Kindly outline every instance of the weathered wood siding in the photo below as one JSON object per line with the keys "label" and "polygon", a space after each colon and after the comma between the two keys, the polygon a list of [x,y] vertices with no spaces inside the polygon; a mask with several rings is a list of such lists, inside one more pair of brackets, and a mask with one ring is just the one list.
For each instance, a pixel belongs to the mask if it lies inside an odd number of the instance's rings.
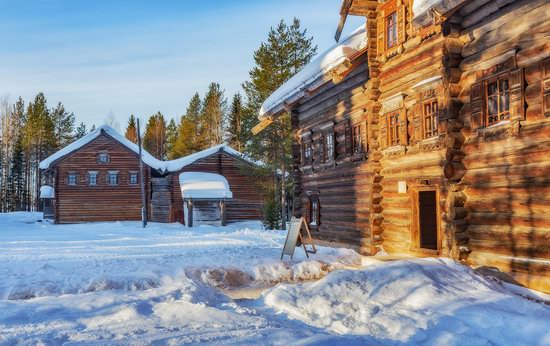
{"label": "weathered wood siding", "polygon": [[[140,185],[129,185],[129,171],[139,171],[139,161],[137,155],[107,135],[102,134],[78,150],[60,160],[55,166],[56,173],[55,196],[56,201],[55,208],[55,220],[59,223],[72,223],[102,221],[141,220],[141,194]],[[119,171],[119,182],[118,186],[112,186],[107,183],[107,171]],[[99,172],[97,186],[88,186],[87,171],[95,171]],[[77,186],[68,186],[67,181],[69,172],[77,172]],[[99,152],[107,152],[110,158],[109,163],[99,164],[97,160]],[[147,194],[149,197],[149,168],[145,165]]]}
{"label": "weathered wood siding", "polygon": [[[550,42],[547,37],[550,30],[550,2],[542,0],[522,0],[511,2],[495,2],[491,8],[471,6],[460,11],[464,28],[460,37],[466,43],[462,51],[461,101],[465,104],[460,113],[460,118],[464,123],[465,141],[461,149],[464,153],[463,164],[467,170],[461,182],[465,187],[466,204],[468,225],[467,229],[469,254],[468,261],[475,266],[492,266],[513,274],[519,282],[544,291],[550,291],[550,147],[550,109],[548,95],[544,106],[544,94],[550,90]],[[472,88],[487,77],[510,72],[511,102],[510,121],[488,128],[479,122],[479,114],[483,115],[483,103],[479,104],[479,91]]]}
{"label": "weathered wood siding", "polygon": [[[310,196],[313,192],[318,198],[319,208],[319,225],[312,230],[312,237],[328,245],[349,247],[365,254],[372,253],[371,216],[371,208],[373,167],[368,163],[367,119],[364,107],[367,97],[364,93],[368,75],[365,53],[352,62],[354,67],[344,79],[337,84],[331,81],[316,90],[308,97],[303,100],[293,113],[294,142],[293,151],[295,165],[294,180],[299,187],[296,191],[294,209],[309,220],[310,214]],[[364,148],[364,153],[352,155],[349,150],[350,142],[350,126],[361,123]],[[336,154],[334,160],[321,161],[321,151],[324,131],[330,131],[334,134]],[[302,142],[308,132],[312,144],[313,160],[311,164],[302,163]],[[328,124],[333,125],[332,129],[326,130],[321,129]]]}
{"label": "weathered wood siding", "polygon": [[173,212],[172,221],[183,222],[183,202],[179,182],[179,175],[183,172],[200,172],[220,174],[226,178],[233,194],[233,199],[227,201],[226,208],[226,218],[227,222],[231,222],[249,220],[262,220],[262,210],[265,198],[260,187],[259,189],[257,178],[250,176],[245,173],[247,169],[251,164],[230,155],[224,152],[220,152],[199,160],[185,167],[181,170],[170,174],[172,185],[172,208]]}

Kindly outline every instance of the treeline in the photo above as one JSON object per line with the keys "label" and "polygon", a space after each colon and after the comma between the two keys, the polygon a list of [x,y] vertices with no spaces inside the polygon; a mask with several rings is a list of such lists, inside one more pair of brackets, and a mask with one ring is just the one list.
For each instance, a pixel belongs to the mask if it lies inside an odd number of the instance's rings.
{"label": "treeline", "polygon": [[19,211],[29,211],[37,209],[41,177],[41,173],[38,167],[40,161],[72,142],[75,138],[79,138],[86,134],[86,126],[82,123],[75,128],[75,115],[67,111],[61,102],[50,108],[43,93],[39,93],[28,105],[20,96],[13,104],[7,96],[0,98],[0,212]]}
{"label": "treeline", "polygon": [[[268,32],[267,38],[254,53],[254,65],[249,72],[249,79],[242,84],[243,91],[232,96],[229,102],[219,83],[212,82],[203,96],[195,93],[182,116],[168,121],[163,114],[159,112],[149,117],[145,123],[142,135],[144,148],[157,158],[165,160],[179,158],[224,142],[255,159],[265,162],[265,167],[250,174],[278,176],[266,189],[269,201],[266,206],[266,221],[269,227],[283,226],[287,207],[285,202],[291,195],[292,185],[281,172],[287,172],[291,165],[291,130],[289,114],[282,116],[258,135],[253,136],[251,130],[258,122],[257,116],[262,104],[268,96],[311,61],[317,50],[305,29],[301,28],[299,20],[294,19],[290,25],[282,21]],[[62,103],[49,108],[44,94],[40,93],[28,105],[20,98],[13,104],[6,96],[0,100],[1,112],[0,135],[0,212],[37,209],[41,175],[38,165],[40,161],[88,132],[83,122],[75,128],[75,114],[66,111]],[[137,143],[137,118],[131,114],[125,128],[125,137]],[[111,112],[104,123],[119,129],[114,116]]]}

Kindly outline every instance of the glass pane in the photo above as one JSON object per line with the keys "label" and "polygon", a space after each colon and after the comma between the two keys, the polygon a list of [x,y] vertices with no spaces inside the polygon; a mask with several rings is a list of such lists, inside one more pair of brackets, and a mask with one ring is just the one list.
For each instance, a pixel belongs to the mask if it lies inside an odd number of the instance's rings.
{"label": "glass pane", "polygon": [[492,82],[494,83],[489,83],[487,87],[488,89],[488,95],[495,95],[497,92],[497,82]]}
{"label": "glass pane", "polygon": [[509,111],[509,95],[506,91],[505,93],[500,94],[500,112],[505,112]]}
{"label": "glass pane", "polygon": [[488,99],[488,113],[491,114],[497,114],[498,112],[498,101],[497,97],[492,97]]}
{"label": "glass pane", "polygon": [[504,92],[502,91],[507,91],[508,89],[508,80],[506,79],[504,79],[499,81],[499,91]]}

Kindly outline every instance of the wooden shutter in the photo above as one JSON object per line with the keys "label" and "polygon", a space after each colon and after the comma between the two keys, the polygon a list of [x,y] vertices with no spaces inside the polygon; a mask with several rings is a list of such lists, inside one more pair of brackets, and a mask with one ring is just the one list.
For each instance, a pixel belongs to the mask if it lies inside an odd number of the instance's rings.
{"label": "wooden shutter", "polygon": [[382,12],[378,14],[377,27],[377,45],[378,55],[381,55],[384,51],[386,46],[385,41],[385,29],[384,20],[385,22],[384,13]]}
{"label": "wooden shutter", "polygon": [[408,129],[406,109],[402,109],[399,113],[399,134],[400,144],[403,145],[408,145]]}
{"label": "wooden shutter", "polygon": [[403,3],[403,5],[399,6],[397,10],[397,24],[398,40],[398,44],[401,44],[405,42],[406,38],[406,7]]}
{"label": "wooden shutter", "polygon": [[346,125],[345,132],[345,140],[346,152],[346,156],[348,156],[352,155],[352,132],[350,124],[349,123]]}
{"label": "wooden shutter", "polygon": [[411,141],[411,143],[417,142],[422,140],[423,138],[423,105],[421,101],[418,101],[416,105],[413,108],[413,138]]}
{"label": "wooden shutter", "polygon": [[510,120],[519,120],[523,119],[523,112],[524,108],[523,101],[523,76],[522,69],[518,68],[510,72],[509,86],[510,88]]}
{"label": "wooden shutter", "polygon": [[542,62],[542,79],[541,83],[542,91],[542,103],[543,115],[550,118],[550,59],[547,59]]}
{"label": "wooden shutter", "polygon": [[483,82],[472,84],[470,92],[471,114],[471,126],[472,130],[476,130],[482,127],[484,122],[483,117],[483,104],[484,106],[483,97]]}
{"label": "wooden shutter", "polygon": [[384,116],[379,117],[379,129],[380,129],[379,133],[379,137],[380,149],[384,149],[388,147],[387,121],[387,115],[382,115]]}

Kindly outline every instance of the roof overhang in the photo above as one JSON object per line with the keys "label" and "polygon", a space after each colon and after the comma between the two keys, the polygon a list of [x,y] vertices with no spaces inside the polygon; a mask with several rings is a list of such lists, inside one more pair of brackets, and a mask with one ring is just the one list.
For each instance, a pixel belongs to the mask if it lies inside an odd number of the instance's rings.
{"label": "roof overhang", "polygon": [[342,31],[345,25],[348,15],[363,16],[367,16],[368,12],[376,10],[379,3],[375,0],[343,0],[340,11],[340,19],[335,35],[335,39],[337,43],[341,36]]}

